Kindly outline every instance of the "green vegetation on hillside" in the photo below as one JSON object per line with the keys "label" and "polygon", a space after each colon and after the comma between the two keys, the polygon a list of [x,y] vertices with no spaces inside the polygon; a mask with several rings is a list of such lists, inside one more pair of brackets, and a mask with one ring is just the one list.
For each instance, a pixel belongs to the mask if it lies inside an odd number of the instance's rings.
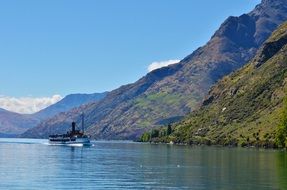
{"label": "green vegetation on hillside", "polygon": [[279,123],[276,135],[276,142],[279,147],[284,148],[282,147],[287,147],[287,98],[285,98],[283,107],[282,112],[280,125]]}

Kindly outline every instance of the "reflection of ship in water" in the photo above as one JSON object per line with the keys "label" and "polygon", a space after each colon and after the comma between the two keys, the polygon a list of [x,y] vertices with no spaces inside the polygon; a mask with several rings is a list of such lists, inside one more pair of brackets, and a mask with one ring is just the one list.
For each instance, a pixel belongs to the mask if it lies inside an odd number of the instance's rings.
{"label": "reflection of ship in water", "polygon": [[69,145],[90,145],[90,141],[89,136],[85,135],[84,132],[84,115],[82,115],[82,131],[78,130],[76,130],[76,123],[74,122],[72,122],[72,130],[67,132],[66,134],[60,134],[50,135],[49,138],[49,142],[50,144]]}

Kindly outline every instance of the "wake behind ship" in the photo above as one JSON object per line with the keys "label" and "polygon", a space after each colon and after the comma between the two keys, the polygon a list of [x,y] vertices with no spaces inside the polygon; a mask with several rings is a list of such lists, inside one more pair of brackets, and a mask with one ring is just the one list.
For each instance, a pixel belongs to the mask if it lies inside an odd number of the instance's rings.
{"label": "wake behind ship", "polygon": [[50,135],[49,138],[49,142],[50,144],[59,145],[90,145],[90,140],[89,136],[85,135],[84,132],[84,116],[82,116],[82,131],[78,130],[76,130],[76,123],[74,122],[72,122],[72,130],[67,132],[66,134],[60,134]]}

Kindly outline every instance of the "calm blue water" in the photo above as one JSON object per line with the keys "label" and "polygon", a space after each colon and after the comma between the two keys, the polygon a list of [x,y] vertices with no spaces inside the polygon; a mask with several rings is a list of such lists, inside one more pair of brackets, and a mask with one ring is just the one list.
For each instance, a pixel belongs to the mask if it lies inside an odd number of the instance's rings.
{"label": "calm blue water", "polygon": [[126,142],[95,142],[93,147],[83,147],[49,146],[46,140],[12,139],[0,139],[0,189],[23,189],[27,190],[38,189],[154,189],[256,189],[287,189],[287,153],[273,150],[265,150],[230,148],[202,147],[192,147],[168,145],[158,145],[142,144]]}

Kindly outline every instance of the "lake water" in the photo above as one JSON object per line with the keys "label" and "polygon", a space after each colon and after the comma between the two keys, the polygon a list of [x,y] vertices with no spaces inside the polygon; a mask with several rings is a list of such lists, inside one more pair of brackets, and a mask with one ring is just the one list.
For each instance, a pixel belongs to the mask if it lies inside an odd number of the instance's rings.
{"label": "lake water", "polygon": [[158,189],[245,189],[287,189],[287,153],[281,151],[234,148],[204,147],[195,147],[168,145],[159,145],[143,144],[127,142],[94,142],[94,146],[88,147],[49,146],[46,140],[12,139],[0,139],[0,189],[23,189],[27,190],[38,189]]}

